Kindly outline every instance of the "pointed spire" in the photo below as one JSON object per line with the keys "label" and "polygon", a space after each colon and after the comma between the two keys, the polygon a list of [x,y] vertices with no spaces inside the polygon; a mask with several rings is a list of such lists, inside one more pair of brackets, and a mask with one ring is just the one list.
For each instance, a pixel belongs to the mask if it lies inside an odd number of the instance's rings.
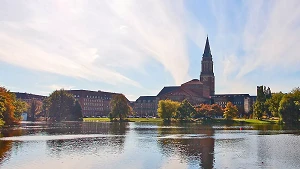
{"label": "pointed spire", "polygon": [[207,37],[205,47],[203,55],[203,57],[212,57],[210,48],[208,36]]}

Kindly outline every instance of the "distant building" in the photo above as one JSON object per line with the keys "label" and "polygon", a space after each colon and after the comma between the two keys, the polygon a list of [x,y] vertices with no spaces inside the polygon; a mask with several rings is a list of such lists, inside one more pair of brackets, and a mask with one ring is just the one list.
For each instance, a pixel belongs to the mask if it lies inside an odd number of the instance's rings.
{"label": "distant building", "polygon": [[79,90],[65,90],[68,92],[72,94],[73,94],[74,98],[79,102],[82,108],[82,112],[84,117],[93,117],[102,116],[100,117],[107,116],[110,112],[111,108],[110,107],[110,102],[113,96],[120,93],[118,93],[104,92],[99,90],[99,91]]}
{"label": "distant building", "polygon": [[158,104],[158,97],[156,96],[141,96],[134,102],[133,107],[134,112],[135,110],[135,115],[141,117],[156,116],[157,112]]}
{"label": "distant building", "polygon": [[46,97],[46,96],[39,95],[27,93],[13,92],[16,96],[17,99],[21,99],[23,101],[27,102],[29,105],[31,102],[31,100],[37,100],[42,102]]}
{"label": "distant building", "polygon": [[157,114],[157,103],[161,100],[169,99],[171,100],[180,102],[186,99],[193,105],[198,105],[202,103],[209,104],[215,103],[219,105],[224,108],[229,101],[238,107],[240,114],[248,114],[251,110],[252,106],[255,101],[256,97],[251,96],[248,94],[215,94],[215,78],[213,68],[213,61],[209,41],[208,36],[205,45],[204,52],[202,56],[201,66],[200,79],[194,79],[189,81],[185,83],[180,86],[166,86],[159,92],[157,96],[142,96],[136,100],[133,104],[133,108],[136,113],[140,116],[145,116],[149,114]]}

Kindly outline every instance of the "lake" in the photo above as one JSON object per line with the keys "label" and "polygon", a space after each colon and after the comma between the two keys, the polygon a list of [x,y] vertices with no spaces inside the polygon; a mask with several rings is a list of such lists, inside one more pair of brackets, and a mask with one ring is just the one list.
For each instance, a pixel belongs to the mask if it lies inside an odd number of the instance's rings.
{"label": "lake", "polygon": [[0,168],[9,169],[26,169],[41,168],[45,169],[62,168],[76,169],[81,168],[96,169],[100,168],[115,169],[151,169],[160,168],[164,169],[189,168],[189,169],[204,168],[300,168],[300,131],[297,129],[291,129],[276,125],[238,126],[204,125],[194,123],[178,124],[148,123],[131,123],[69,122],[52,124],[40,123],[23,123],[17,127],[1,129],[0,144]]}

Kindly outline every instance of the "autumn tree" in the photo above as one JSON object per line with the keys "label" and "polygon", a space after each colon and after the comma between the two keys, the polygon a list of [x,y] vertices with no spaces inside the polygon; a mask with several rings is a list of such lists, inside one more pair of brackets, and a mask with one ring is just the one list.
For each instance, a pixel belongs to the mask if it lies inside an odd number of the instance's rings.
{"label": "autumn tree", "polygon": [[227,102],[226,106],[224,110],[224,114],[223,115],[226,120],[230,120],[236,117],[237,115],[238,110],[237,107],[230,102]]}
{"label": "autumn tree", "polygon": [[186,100],[183,100],[180,104],[180,105],[175,113],[175,118],[178,119],[182,120],[185,119],[185,120],[190,117],[191,117],[191,115],[195,110],[192,105],[187,101],[189,100],[184,99]]}
{"label": "autumn tree", "polygon": [[212,116],[216,117],[217,116],[222,116],[223,114],[223,110],[221,106],[217,104],[212,104],[211,107],[212,112]]}
{"label": "autumn tree", "polygon": [[115,118],[119,118],[120,121],[123,121],[123,119],[132,113],[132,109],[126,97],[122,94],[115,94],[112,98],[111,102],[110,100],[111,111],[109,115],[109,116],[111,119]]}
{"label": "autumn tree", "polygon": [[158,115],[159,117],[164,119],[164,121],[170,121],[172,117],[174,117],[178,108],[180,105],[180,103],[175,101],[169,100],[160,100],[158,104],[158,111],[157,109]]}
{"label": "autumn tree", "polygon": [[16,96],[8,90],[3,87],[0,87],[0,123],[3,124],[3,122],[8,125],[16,123],[21,120],[21,113],[25,111],[26,107],[26,103],[20,100],[16,99]]}

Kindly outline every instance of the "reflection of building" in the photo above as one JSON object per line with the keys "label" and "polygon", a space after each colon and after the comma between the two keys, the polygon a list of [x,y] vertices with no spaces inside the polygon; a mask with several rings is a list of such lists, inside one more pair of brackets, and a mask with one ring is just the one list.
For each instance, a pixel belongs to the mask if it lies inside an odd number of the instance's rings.
{"label": "reflection of building", "polygon": [[[214,152],[215,140],[212,136],[214,135],[214,129],[208,126],[194,127],[188,125],[182,128],[173,128],[172,130],[164,128],[158,128],[159,135],[167,135],[171,134],[176,137],[170,138],[166,137],[158,140],[158,143],[164,153],[164,154],[171,155],[175,154],[171,151],[175,151],[180,153],[182,159],[188,160],[190,163],[194,162],[200,164],[200,168],[214,168]],[[199,138],[193,137],[188,138],[190,134],[194,136],[200,135],[203,136]]]}
{"label": "reflection of building", "polygon": [[110,101],[114,95],[119,94],[117,93],[106,92],[100,91],[78,90],[68,90],[66,91],[72,94],[73,94],[74,98],[79,101],[80,104],[82,108],[83,117],[84,116],[90,117],[95,116],[108,116],[108,115],[110,111]]}

